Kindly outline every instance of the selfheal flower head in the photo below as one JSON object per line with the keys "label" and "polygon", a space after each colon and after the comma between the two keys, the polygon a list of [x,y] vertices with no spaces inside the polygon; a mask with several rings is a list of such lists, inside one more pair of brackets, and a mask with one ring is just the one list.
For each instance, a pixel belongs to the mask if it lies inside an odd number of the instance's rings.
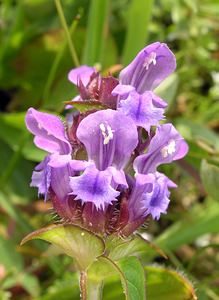
{"label": "selfheal flower head", "polygon": [[124,69],[120,73],[119,80],[120,78],[120,84],[125,85],[129,85],[135,88],[137,92],[141,94],[148,90],[152,90],[157,87],[160,83],[174,71],[176,67],[176,62],[174,54],[170,50],[167,45],[163,43],[156,42],[146,47],[138,53],[134,60]]}
{"label": "selfheal flower head", "polygon": [[75,111],[68,111],[67,122],[63,123],[58,117],[39,112],[32,108],[28,110],[26,117],[27,128],[35,135],[34,141],[36,146],[48,152],[47,156],[33,171],[31,186],[37,187],[39,194],[45,194],[45,199],[50,198],[54,209],[62,219],[101,234],[108,235],[114,233],[125,235],[131,234],[150,216],[154,219],[159,219],[161,214],[165,214],[169,204],[170,188],[176,188],[175,184],[163,174],[156,170],[161,164],[170,163],[185,156],[188,150],[187,144],[172,124],[158,124],[164,117],[164,109],[168,106],[166,102],[154,94],[153,89],[175,69],[175,57],[165,44],[157,42],[144,48],[129,65],[120,74],[120,82],[112,76],[102,77],[94,67],[83,66],[73,69],[69,74],[69,80],[78,87],[79,93],[70,104],[88,101],[91,108],[85,112]]}

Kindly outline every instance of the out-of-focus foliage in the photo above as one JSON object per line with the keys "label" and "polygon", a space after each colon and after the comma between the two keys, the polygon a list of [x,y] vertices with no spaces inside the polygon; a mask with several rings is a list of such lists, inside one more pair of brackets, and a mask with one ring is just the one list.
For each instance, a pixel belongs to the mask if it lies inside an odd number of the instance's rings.
{"label": "out-of-focus foliage", "polygon": [[[120,63],[128,63],[143,45],[157,40],[166,42],[176,55],[178,65],[177,70],[157,91],[169,104],[167,119],[171,120],[189,143],[190,149],[187,158],[172,166],[165,166],[165,172],[180,186],[172,195],[172,201],[167,215],[163,216],[159,222],[150,222],[149,227],[141,229],[167,253],[169,259],[165,260],[158,255],[151,254],[141,258],[149,265],[154,262],[161,262],[168,268],[176,268],[193,281],[200,300],[219,300],[219,184],[219,47],[218,43],[219,29],[219,2],[215,0],[156,0],[152,1],[124,0],[61,0],[63,9],[74,46],[81,63],[96,64],[104,72],[118,70]],[[42,159],[44,153],[33,146],[32,138],[27,132],[24,125],[25,110],[30,106],[59,113],[63,113],[64,102],[73,98],[77,91],[67,80],[67,73],[74,65],[65,34],[60,22],[54,1],[50,0],[2,0],[0,6],[0,155],[0,299],[34,299],[43,300],[64,299],[78,299],[79,293],[77,286],[78,280],[71,259],[63,256],[51,256],[57,251],[51,247],[42,255],[46,247],[39,241],[19,247],[19,243],[25,234],[53,222],[54,215],[50,211],[50,204],[37,199],[36,191],[28,186],[34,165]],[[148,274],[148,299],[156,299],[150,286],[155,285],[157,290],[162,289],[162,270],[149,266],[145,269]],[[117,278],[109,279],[104,289],[104,299],[125,299]],[[175,286],[181,275],[169,272],[170,282]],[[169,299],[169,290],[164,290],[168,298],[161,299]]]}

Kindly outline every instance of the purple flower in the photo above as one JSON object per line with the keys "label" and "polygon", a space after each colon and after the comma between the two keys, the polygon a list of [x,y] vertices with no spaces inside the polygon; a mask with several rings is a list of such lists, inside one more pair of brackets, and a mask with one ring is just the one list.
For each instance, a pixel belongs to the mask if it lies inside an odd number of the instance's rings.
{"label": "purple flower", "polygon": [[77,137],[84,145],[87,151],[89,161],[93,161],[98,169],[103,170],[110,166],[114,166],[118,169],[123,169],[128,161],[132,152],[137,145],[138,141],[137,130],[135,124],[131,119],[120,112],[108,109],[106,110],[99,111],[89,115],[80,122],[77,132]]}
{"label": "purple flower", "polygon": [[25,122],[26,120],[26,125],[30,132],[35,135],[34,142],[36,146],[51,153],[58,153],[61,155],[66,155],[71,153],[71,146],[67,138],[64,127],[61,121],[58,117],[45,113],[39,112],[33,108],[29,108],[26,117]]}
{"label": "purple flower", "polygon": [[97,209],[104,209],[107,205],[112,203],[120,193],[112,187],[112,174],[109,169],[102,171],[98,170],[95,166],[91,164],[85,169],[84,173],[80,176],[71,177],[70,184],[72,190],[71,194],[76,195],[75,200],[81,200],[83,204],[86,202],[90,202],[94,203]]}
{"label": "purple flower", "polygon": [[116,191],[117,185],[127,186],[127,184],[123,170],[138,142],[137,128],[131,119],[120,112],[108,109],[109,110],[99,111],[89,115],[81,121],[77,131],[77,137],[84,145],[87,151],[88,159],[88,166],[83,174],[80,176],[71,177],[70,182],[72,189],[72,194],[76,195],[78,200],[80,198],[82,202],[93,202],[97,208],[103,207],[116,199],[114,198],[120,194]]}
{"label": "purple flower", "polygon": [[145,209],[145,213],[146,215],[151,214],[154,220],[155,219],[159,219],[161,213],[166,214],[167,209],[170,201],[169,199],[170,193],[168,189],[169,188],[175,188],[177,187],[175,183],[173,182],[167,177],[161,173],[157,172],[155,174],[155,179],[153,183],[153,187],[151,192],[148,192],[142,195],[142,204]]}
{"label": "purple flower", "polygon": [[170,196],[169,188],[174,188],[177,186],[170,179],[161,173],[157,172],[157,167],[162,164],[171,162],[180,159],[185,156],[188,150],[188,147],[185,141],[173,126],[172,124],[159,125],[155,134],[151,140],[146,154],[142,154],[136,158],[133,164],[136,173],[129,201],[130,222],[134,221],[139,218],[142,219],[150,213],[154,219],[159,219],[161,213],[166,213],[169,202],[169,194]]}
{"label": "purple flower", "polygon": [[[65,197],[69,191],[68,190],[66,178],[70,179],[69,178],[70,174],[67,166],[71,159],[71,154],[72,148],[70,143],[67,138],[64,126],[59,118],[55,116],[45,113],[39,112],[32,108],[30,108],[27,113],[25,119],[27,128],[35,135],[34,142],[38,147],[50,153],[35,169],[32,176],[31,186],[34,186],[38,188],[38,193],[45,195],[45,199],[47,198],[47,194],[51,185],[55,191],[59,186],[59,191],[57,191],[58,196],[59,194],[60,199],[64,198],[63,190],[66,190]],[[66,179],[62,181],[62,184],[56,185],[57,179],[60,175],[61,171],[61,177]],[[50,164],[53,159],[53,165]],[[55,169],[61,167],[59,170]]]}
{"label": "purple flower", "polygon": [[91,67],[84,65],[77,68],[73,69],[69,72],[68,77],[69,81],[70,81],[75,85],[79,85],[80,80],[85,87],[86,87],[90,81],[91,76],[98,71],[93,67]]}
{"label": "purple flower", "polygon": [[183,138],[174,127],[172,124],[168,123],[169,124],[163,124],[158,127],[154,136],[151,140],[146,154],[143,154],[137,157],[134,162],[134,168],[136,172],[143,174],[154,173],[159,165],[183,158],[188,152],[188,146]]}
{"label": "purple flower", "polygon": [[170,50],[166,44],[158,42],[156,42],[149,45],[139,52],[135,58],[126,68],[121,71],[119,76],[120,84],[124,85],[128,85],[134,87],[138,93],[142,94],[146,91],[155,89],[159,84],[175,70],[176,66],[176,62],[174,54]]}
{"label": "purple flower", "polygon": [[158,125],[160,120],[164,119],[164,109],[167,105],[167,103],[153,93],[154,92],[147,91],[143,94],[138,94],[135,90],[129,93],[127,100],[121,100],[119,104],[118,110],[126,115],[131,117],[137,126],[143,127],[146,131],[150,132],[151,125],[152,126]]}
{"label": "purple flower", "polygon": [[166,213],[170,201],[169,198],[170,193],[168,188],[176,188],[176,185],[167,177],[163,174],[158,172],[153,173],[155,174],[146,174],[148,175],[141,174],[137,174],[133,188],[128,202],[130,215],[130,222],[140,219],[144,220],[147,215],[152,215],[153,219],[159,219],[161,213]]}
{"label": "purple flower", "polygon": [[159,121],[163,119],[164,110],[167,105],[167,103],[153,93],[152,90],[160,84],[162,80],[163,80],[173,72],[176,66],[175,57],[166,44],[162,44],[157,42],[148,46],[141,50],[132,62],[124,69],[120,72],[120,84],[116,86],[112,92],[113,95],[118,97],[118,109],[127,115],[131,116],[137,125],[142,127],[149,132],[152,125],[153,126],[158,125]]}
{"label": "purple flower", "polygon": [[[69,175],[73,176],[74,172],[69,163],[70,159],[65,160],[62,164],[60,159],[57,164],[57,160],[54,167],[51,165],[51,161],[54,159],[53,155],[48,155],[40,164],[36,166],[35,171],[33,171],[31,184],[30,185],[38,188],[38,194],[45,195],[45,200],[47,200],[49,190],[52,190],[57,196],[60,201],[64,201],[66,197],[67,197],[71,190],[69,187]],[[54,156],[58,158],[60,156]]]}
{"label": "purple flower", "polygon": [[[70,111],[65,126],[58,117],[39,112],[32,108],[28,110],[26,117],[27,128],[35,135],[34,144],[49,153],[33,172],[31,186],[38,187],[38,194],[45,194],[45,200],[49,196],[57,213],[64,219],[80,225],[90,230],[104,234],[119,232],[125,235],[129,235],[143,223],[150,214],[153,219],[159,219],[161,214],[166,212],[169,204],[170,188],[177,187],[168,177],[157,171],[159,165],[172,162],[185,156],[188,150],[187,144],[171,123],[160,126],[159,122],[164,119],[164,113],[167,103],[153,93],[153,89],[159,85],[164,79],[174,71],[176,65],[174,56],[166,45],[156,42],[144,48],[129,65],[120,74],[120,82],[111,76],[103,77],[92,67],[84,66],[71,70],[68,77],[71,82],[77,86],[80,94],[69,104],[73,105],[77,101],[89,101],[89,105],[100,103],[102,108],[107,107],[112,108],[99,111],[92,109],[83,114],[78,111],[73,115]],[[138,126],[143,128],[148,132],[147,139],[144,130],[139,130]]]}

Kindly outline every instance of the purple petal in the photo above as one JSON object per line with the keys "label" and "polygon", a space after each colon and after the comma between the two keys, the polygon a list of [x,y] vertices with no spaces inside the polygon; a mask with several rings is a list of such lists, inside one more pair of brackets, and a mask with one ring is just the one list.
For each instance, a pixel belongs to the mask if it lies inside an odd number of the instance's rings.
{"label": "purple petal", "polygon": [[55,194],[58,200],[56,201],[65,201],[67,196],[71,191],[69,184],[70,180],[69,177],[74,176],[77,172],[84,171],[88,163],[85,161],[76,160],[72,160],[70,155],[64,155],[52,154],[54,155],[49,155],[36,167],[34,173],[33,171],[31,186],[38,187],[38,193],[44,195],[46,200],[48,193],[49,189],[51,188]]}
{"label": "purple petal", "polygon": [[151,93],[153,105],[158,108],[166,108],[168,106],[167,102],[166,102],[162,99],[156,95],[154,93],[150,92]]}
{"label": "purple petal", "polygon": [[28,129],[31,133],[35,135],[34,142],[36,146],[51,153],[67,154],[71,153],[71,146],[68,140],[67,140],[64,127],[61,121],[58,117],[45,113],[39,112],[31,107],[27,112],[25,122],[26,120],[26,125]]}
{"label": "purple petal", "polygon": [[128,186],[126,179],[126,178],[125,174],[123,170],[119,170],[114,167],[108,167],[108,171],[109,169],[112,175],[113,181],[115,182],[115,186],[120,185],[127,188]]}
{"label": "purple petal", "polygon": [[46,156],[44,160],[39,164],[36,166],[35,171],[33,171],[31,184],[29,185],[32,187],[37,187],[38,189],[38,195],[45,195],[45,201],[47,198],[47,196],[49,189],[51,181],[51,168],[48,164],[50,158],[48,157],[50,156]]}
{"label": "purple petal", "polygon": [[85,145],[88,155],[89,160],[94,161],[96,166],[99,170],[104,170],[110,166],[114,166],[118,169],[123,169],[130,157],[138,142],[138,138],[137,129],[132,119],[117,111],[108,109],[93,113],[84,118],[79,125],[77,132],[77,136],[80,141]]}
{"label": "purple petal", "polygon": [[131,92],[126,100],[121,100],[119,104],[121,106],[117,109],[126,115],[131,117],[137,126],[143,127],[146,131],[150,132],[151,126],[155,126],[159,124],[159,121],[164,118],[164,109],[163,107],[165,102],[161,99],[153,94],[152,92],[148,91],[141,95],[134,91],[135,92]]}
{"label": "purple petal", "polygon": [[169,49],[166,44],[158,42],[149,45],[139,52],[135,58],[126,68],[121,71],[120,76],[120,83],[124,85],[130,85],[134,87],[138,93],[143,93],[148,90],[152,90],[157,87],[160,83],[174,71],[176,67],[176,62],[174,54]]}
{"label": "purple petal", "polygon": [[170,194],[168,188],[174,188],[177,186],[170,179],[161,173],[157,172],[156,173],[147,175],[139,174],[136,175],[136,180],[128,203],[129,209],[130,221],[134,221],[140,218],[143,218],[150,214],[151,214],[154,219],[159,219],[161,213],[166,213],[168,206],[170,200],[168,198]]}
{"label": "purple petal", "polygon": [[51,187],[56,196],[59,201],[65,201],[71,191],[70,184],[70,176],[73,176],[74,174],[73,170],[71,169],[69,164],[63,165],[65,166],[55,168],[51,168]]}
{"label": "purple petal", "polygon": [[81,66],[73,69],[69,72],[68,76],[69,82],[70,80],[73,84],[77,85],[79,84],[79,80],[81,80],[83,85],[85,86],[89,83],[91,75],[96,72],[96,69],[93,67],[91,67],[84,65]]}
{"label": "purple petal", "polygon": [[159,165],[183,158],[188,152],[188,146],[183,138],[174,127],[172,124],[168,123],[168,124],[161,125],[157,129],[155,136],[151,140],[147,153],[139,156],[135,159],[134,164],[134,169],[139,173],[145,174],[150,173],[154,173]]}
{"label": "purple petal", "polygon": [[128,201],[129,214],[131,222],[136,220],[136,219],[140,218],[145,215],[145,209],[142,205],[141,200],[142,202],[142,195],[147,192],[151,192],[152,190],[152,184],[154,179],[154,175],[150,174],[146,175],[142,174],[137,174],[135,180],[132,187],[132,191],[130,197]]}
{"label": "purple petal", "polygon": [[63,167],[67,165],[69,162],[70,164],[71,159],[71,155],[60,155],[56,153],[50,156],[50,160],[48,164],[52,167],[55,168]]}
{"label": "purple petal", "polygon": [[133,86],[129,85],[118,84],[113,90],[112,93],[112,95],[116,96],[120,96],[120,99],[126,99],[128,96],[130,92],[135,91],[135,88]]}
{"label": "purple petal", "polygon": [[170,187],[176,187],[176,185],[173,186],[173,182],[169,180],[166,176],[160,173],[156,172],[155,179],[153,185],[153,189],[149,194],[148,192],[143,194],[142,201],[142,206],[143,206],[145,210],[145,214],[147,215],[151,214],[153,219],[159,219],[161,213],[166,214],[167,209],[170,201],[169,198],[170,193],[168,189]]}
{"label": "purple petal", "polygon": [[[34,173],[33,171],[31,186],[38,187],[38,194],[45,195],[45,200],[46,200],[50,187],[60,201],[64,201],[66,197],[67,197],[71,190],[69,186],[69,176],[74,176],[74,171],[69,163],[69,160],[66,155],[59,156],[55,155],[49,155],[36,167]],[[60,162],[55,163],[56,158],[58,161],[60,157]],[[64,162],[63,158],[66,158]]]}
{"label": "purple petal", "polygon": [[115,200],[119,193],[111,187],[112,173],[108,170],[100,171],[93,165],[89,165],[81,176],[75,177],[70,177],[70,185],[72,190],[71,194],[76,195],[76,200],[80,200],[83,202],[90,202],[94,203],[97,209],[104,209],[106,205],[110,204]]}

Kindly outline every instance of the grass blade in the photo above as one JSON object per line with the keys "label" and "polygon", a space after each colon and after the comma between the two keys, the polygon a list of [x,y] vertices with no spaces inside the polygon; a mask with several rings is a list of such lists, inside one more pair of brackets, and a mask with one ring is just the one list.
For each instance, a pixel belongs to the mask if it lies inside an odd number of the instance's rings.
{"label": "grass blade", "polygon": [[[66,39],[63,44],[59,51],[57,53],[51,68],[48,77],[47,82],[46,82],[44,90],[42,99],[43,99],[39,104],[39,106],[43,106],[49,97],[49,96],[51,89],[52,84],[54,81],[56,74],[57,71],[66,49],[68,43],[67,39]],[[69,30],[70,36],[73,34],[78,24],[79,18],[80,20],[80,15],[78,15],[73,21],[71,26]]]}
{"label": "grass blade", "polygon": [[87,30],[85,46],[83,59],[83,63],[89,65],[93,65],[93,64],[101,61],[101,57],[105,38],[104,37],[104,29],[107,19],[109,3],[109,0],[92,0],[90,6],[89,15],[88,19]]}
{"label": "grass blade", "polygon": [[124,65],[128,64],[132,60],[139,50],[145,46],[148,33],[148,27],[152,14],[153,0],[132,0],[128,11],[127,22],[127,30],[125,44],[123,52],[123,57],[122,61]]}
{"label": "grass blade", "polygon": [[72,41],[70,33],[68,29],[68,28],[63,11],[62,6],[60,0],[55,0],[56,7],[59,15],[60,21],[65,32],[69,47],[71,55],[72,55],[73,63],[74,61],[75,66],[79,66],[80,64],[74,45]]}

